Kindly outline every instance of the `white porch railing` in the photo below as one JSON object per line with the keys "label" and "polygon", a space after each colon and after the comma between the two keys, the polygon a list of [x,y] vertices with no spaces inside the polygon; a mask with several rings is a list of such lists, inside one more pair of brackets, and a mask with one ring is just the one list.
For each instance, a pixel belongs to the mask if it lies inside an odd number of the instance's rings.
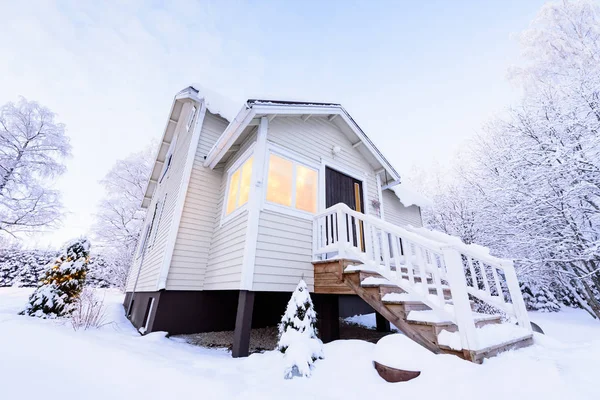
{"label": "white porch railing", "polygon": [[427,305],[441,317],[445,318],[457,325],[463,349],[477,349],[477,334],[469,297],[473,296],[501,310],[522,327],[530,331],[530,324],[512,261],[495,258],[463,244],[446,235],[419,229],[400,227],[372,216],[353,211],[345,204],[339,203],[316,215],[313,222],[313,260],[335,259],[339,258],[354,259],[368,266],[415,298]]}

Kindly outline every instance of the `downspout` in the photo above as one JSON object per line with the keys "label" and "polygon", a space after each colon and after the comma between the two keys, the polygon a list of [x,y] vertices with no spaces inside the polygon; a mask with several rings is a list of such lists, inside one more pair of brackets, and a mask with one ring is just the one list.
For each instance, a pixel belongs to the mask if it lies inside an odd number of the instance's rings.
{"label": "downspout", "polygon": [[139,279],[141,272],[145,256],[146,251],[145,244],[147,239],[148,239],[149,234],[149,230],[146,234],[146,240],[143,241],[142,241],[141,245],[144,246],[144,247],[140,261],[139,266],[131,295],[126,315],[127,318],[131,321],[129,318],[130,315],[134,297]]}

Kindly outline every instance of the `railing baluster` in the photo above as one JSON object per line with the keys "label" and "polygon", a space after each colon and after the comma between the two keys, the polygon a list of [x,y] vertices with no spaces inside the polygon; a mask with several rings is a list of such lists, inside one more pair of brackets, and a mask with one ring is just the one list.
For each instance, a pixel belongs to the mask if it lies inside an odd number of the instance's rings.
{"label": "railing baluster", "polygon": [[491,295],[490,287],[489,284],[486,271],[486,265],[482,261],[478,261],[479,268],[481,273],[485,290],[485,291]]}
{"label": "railing baluster", "polygon": [[479,285],[478,281],[477,276],[475,273],[475,271],[471,257],[467,256],[467,261],[471,275],[472,281],[472,286],[475,290],[479,290]]}
{"label": "railing baluster", "polygon": [[[349,243],[351,247],[356,247],[355,244],[355,232],[356,226],[355,222],[356,220],[357,219],[352,216],[348,215],[345,216],[348,218],[348,229]],[[359,241],[356,241],[357,245]],[[359,250],[361,246],[358,246]]]}
{"label": "railing baluster", "polygon": [[407,270],[408,279],[411,285],[415,285],[414,276],[414,271],[412,255],[412,243],[407,241],[404,241],[404,251],[405,263]]}
{"label": "railing baluster", "polygon": [[346,219],[346,214],[339,209],[336,214],[337,218],[337,225],[338,247],[338,253],[340,257],[346,257],[346,242],[347,238]]}
{"label": "railing baluster", "polygon": [[374,255],[375,259],[374,259],[378,265],[381,265],[381,245],[380,240],[379,229],[373,225],[372,226],[371,225],[374,248]]}
{"label": "railing baluster", "polygon": [[394,259],[396,268],[396,275],[397,279],[402,279],[402,270],[401,257],[399,243],[399,239],[396,235],[392,234],[391,233],[392,243],[392,250],[394,255]]}
{"label": "railing baluster", "polygon": [[388,233],[384,230],[382,230],[381,233],[381,238],[383,250],[383,260],[385,267],[386,271],[391,271],[391,258],[390,254],[389,237]]}
{"label": "railing baluster", "polygon": [[419,269],[419,274],[421,279],[421,283],[423,286],[425,295],[429,295],[429,288],[427,280],[426,265],[426,260],[423,254],[424,250],[421,246],[417,246],[416,250]]}
{"label": "railing baluster", "polygon": [[433,280],[435,284],[439,302],[440,306],[443,307],[445,306],[445,298],[443,290],[442,285],[440,274],[441,269],[436,266],[438,265],[430,265],[430,268]]}
{"label": "railing baluster", "polygon": [[[502,289],[497,272],[496,267],[492,265],[490,265],[492,271],[495,287],[496,285],[496,290],[497,294],[499,297],[504,302],[503,290]],[[492,294],[491,291],[490,294]]]}

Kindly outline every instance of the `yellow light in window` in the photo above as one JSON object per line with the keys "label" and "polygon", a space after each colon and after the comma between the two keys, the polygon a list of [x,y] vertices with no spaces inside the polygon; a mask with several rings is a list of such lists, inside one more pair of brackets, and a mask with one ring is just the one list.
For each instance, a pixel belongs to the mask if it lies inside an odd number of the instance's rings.
{"label": "yellow light in window", "polygon": [[297,164],[296,171],[296,208],[308,212],[315,213],[317,209],[317,171]]}
{"label": "yellow light in window", "polygon": [[270,154],[269,163],[266,200],[272,202],[286,206],[292,206],[292,192],[293,170],[293,163],[283,158],[273,154]]}
{"label": "yellow light in window", "polygon": [[240,190],[239,201],[236,207],[238,207],[244,204],[248,201],[251,183],[251,179],[253,163],[253,158],[251,157],[244,163],[241,169],[241,175]]}
{"label": "yellow light in window", "polygon": [[226,213],[229,214],[236,208],[236,204],[239,190],[240,170],[236,170],[231,176],[229,184],[229,188]]}

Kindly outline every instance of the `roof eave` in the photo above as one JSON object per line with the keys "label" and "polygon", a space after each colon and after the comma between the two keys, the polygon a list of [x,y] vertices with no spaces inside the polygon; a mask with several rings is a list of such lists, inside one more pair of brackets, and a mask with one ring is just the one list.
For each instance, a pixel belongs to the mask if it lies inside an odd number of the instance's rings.
{"label": "roof eave", "polygon": [[[202,100],[198,95],[198,91],[192,87],[189,86],[184,89],[175,95],[172,103],[167,121],[164,128],[162,138],[157,150],[154,158],[155,160],[152,170],[153,172],[158,163],[164,163],[165,160],[160,160],[160,151],[168,131],[169,125],[174,122],[174,112],[177,101],[185,100],[189,99],[200,103]],[[146,185],[144,197],[140,207],[145,208],[149,207],[151,200],[158,184],[158,180],[152,178],[152,172]]]}
{"label": "roof eave", "polygon": [[344,108],[340,104],[272,101],[249,100],[233,121],[228,126],[211,150],[207,156],[203,166],[207,167],[214,168],[227,153],[239,136],[253,119],[257,116],[264,115],[339,115],[374,157],[384,170],[388,172],[393,182],[400,182],[400,176],[397,172]]}

